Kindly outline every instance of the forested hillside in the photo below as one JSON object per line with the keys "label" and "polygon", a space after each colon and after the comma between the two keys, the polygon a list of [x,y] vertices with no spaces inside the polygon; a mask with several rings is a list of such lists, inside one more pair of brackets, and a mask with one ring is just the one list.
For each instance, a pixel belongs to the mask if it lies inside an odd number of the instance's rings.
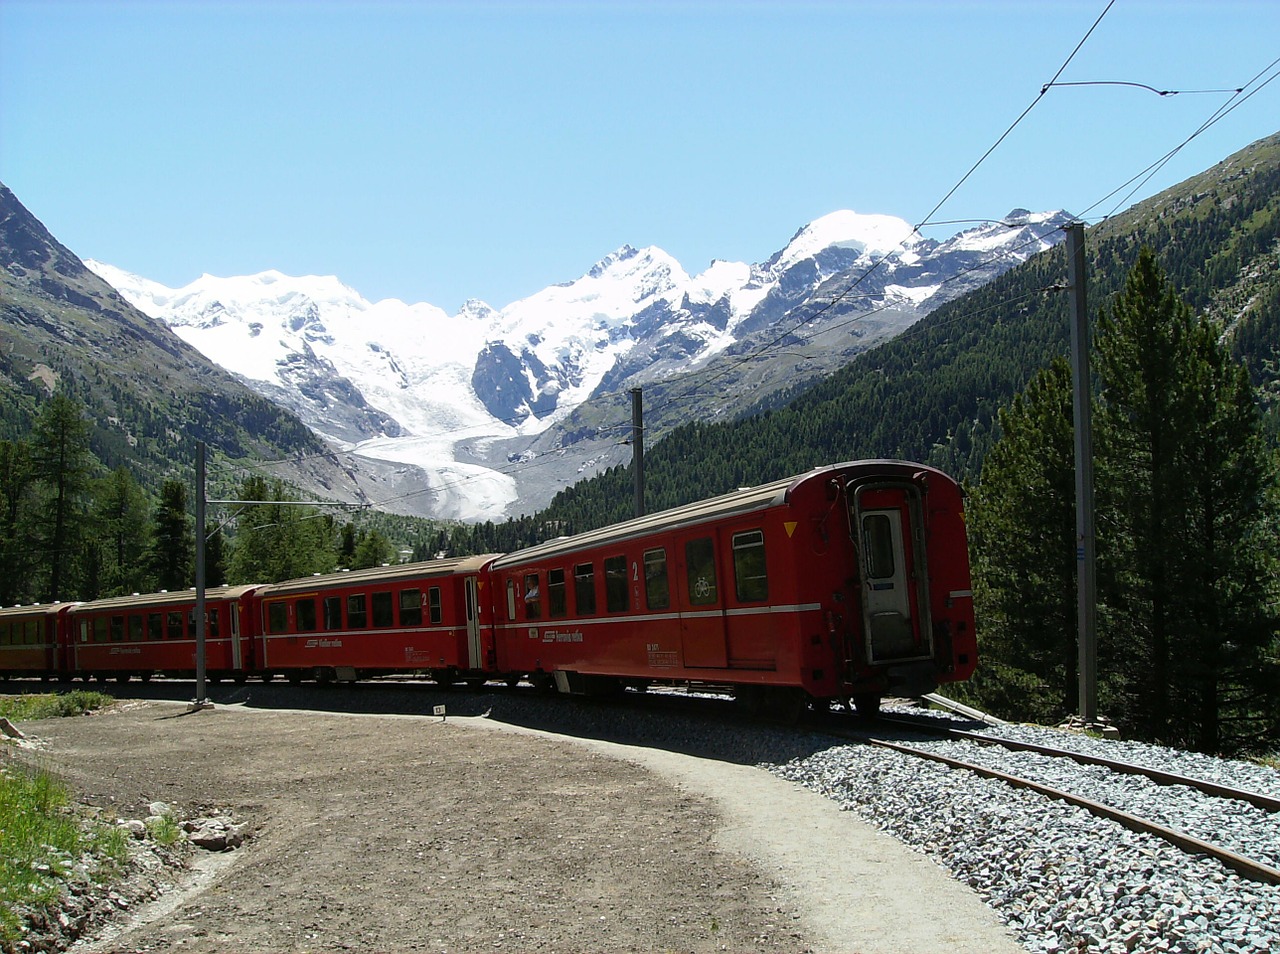
{"label": "forested hillside", "polygon": [[[777,409],[728,424],[683,426],[647,451],[647,507],[651,511],[806,470],[819,464],[860,457],[899,457],[930,462],[962,478],[975,479],[996,433],[996,412],[1068,346],[1067,294],[1059,289],[1066,277],[1064,252],[1058,247],[932,313],[902,336],[856,358],[846,368]],[[1117,293],[1143,246],[1151,247],[1174,288],[1193,308],[1223,322],[1233,355],[1247,366],[1267,405],[1269,432],[1275,439],[1280,382],[1280,138],[1279,134],[1254,144],[1204,173],[1086,231],[1090,310],[1095,313]],[[562,492],[538,518],[512,522],[509,528],[477,528],[475,532],[490,548],[541,538],[548,524],[556,533],[577,532],[631,515],[630,468],[618,468]]]}

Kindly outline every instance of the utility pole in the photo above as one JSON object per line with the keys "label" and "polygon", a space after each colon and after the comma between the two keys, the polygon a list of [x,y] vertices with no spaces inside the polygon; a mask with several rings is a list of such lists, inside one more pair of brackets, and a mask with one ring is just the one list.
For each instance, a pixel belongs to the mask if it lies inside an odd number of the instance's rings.
{"label": "utility pole", "polygon": [[210,706],[207,695],[206,678],[206,618],[205,607],[206,585],[205,529],[206,513],[206,443],[198,440],[196,463],[195,526],[195,571],[196,593],[195,621],[196,633],[196,696],[192,708],[205,708]]}
{"label": "utility pole", "polygon": [[1084,224],[1077,221],[1066,228],[1069,303],[1071,312],[1071,347],[1075,449],[1076,533],[1078,644],[1078,687],[1080,719],[1086,724],[1097,722],[1096,579],[1094,489],[1089,360],[1090,341],[1086,297],[1086,261],[1084,251]]}
{"label": "utility pole", "polygon": [[643,409],[642,388],[631,388],[632,406],[633,483],[634,495],[634,517],[645,516],[644,450],[643,435]]}

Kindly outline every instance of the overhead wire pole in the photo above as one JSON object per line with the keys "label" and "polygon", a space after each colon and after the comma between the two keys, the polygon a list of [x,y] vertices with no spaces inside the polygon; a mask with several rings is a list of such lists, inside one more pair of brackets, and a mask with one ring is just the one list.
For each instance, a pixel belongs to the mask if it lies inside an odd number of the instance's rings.
{"label": "overhead wire pole", "polygon": [[198,440],[196,460],[195,529],[195,573],[196,595],[195,619],[196,635],[196,696],[192,704],[193,710],[211,706],[207,694],[206,675],[206,621],[205,614],[206,576],[205,525],[206,515],[206,443]]}
{"label": "overhead wire pole", "polygon": [[642,387],[631,388],[632,408],[633,479],[634,503],[634,517],[641,517],[645,515],[645,494],[643,424],[643,396]]}
{"label": "overhead wire pole", "polygon": [[1090,342],[1086,293],[1086,263],[1084,251],[1084,224],[1077,222],[1066,227],[1069,302],[1071,313],[1071,354],[1073,381],[1073,407],[1075,455],[1077,598],[1079,716],[1086,725],[1097,721],[1096,568],[1093,457],[1091,416],[1089,354]]}

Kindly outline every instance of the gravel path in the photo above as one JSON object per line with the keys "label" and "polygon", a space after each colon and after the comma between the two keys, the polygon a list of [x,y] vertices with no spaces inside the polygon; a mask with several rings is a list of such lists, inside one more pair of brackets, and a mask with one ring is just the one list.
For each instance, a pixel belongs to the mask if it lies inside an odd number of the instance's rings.
{"label": "gravel path", "polygon": [[[751,766],[743,750],[769,745],[748,733],[699,754],[639,749],[619,741],[567,739],[490,720],[304,712],[225,706],[191,714],[172,702],[129,703],[95,718],[29,723],[23,729],[47,741],[36,760],[66,776],[87,801],[139,818],[157,798],[190,815],[220,812],[248,825],[250,838],[229,863],[204,873],[202,890],[169,898],[144,921],[80,949],[87,951],[579,951],[1018,951],[989,909],[940,869],[821,797]],[[553,705],[549,709],[589,730],[593,709]]]}

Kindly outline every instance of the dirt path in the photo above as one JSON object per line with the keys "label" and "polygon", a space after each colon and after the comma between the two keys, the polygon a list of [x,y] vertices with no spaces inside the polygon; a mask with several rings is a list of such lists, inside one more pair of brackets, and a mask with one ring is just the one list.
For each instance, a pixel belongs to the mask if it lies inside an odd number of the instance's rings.
{"label": "dirt path", "polygon": [[[192,816],[218,809],[250,823],[251,839],[208,884],[156,918],[90,948],[97,951],[796,951],[800,950],[1017,951],[986,907],[923,860],[824,801],[756,769],[516,730],[480,719],[334,715],[221,707],[192,714],[173,703],[134,703],[92,718],[29,723],[25,730],[48,741],[37,761],[63,774],[87,800],[139,819],[157,798]],[[812,853],[830,850],[836,832],[848,841],[830,863],[812,865]],[[932,912],[917,935],[903,935],[898,924],[920,923],[922,909]],[[963,919],[938,929],[938,911]]]}

